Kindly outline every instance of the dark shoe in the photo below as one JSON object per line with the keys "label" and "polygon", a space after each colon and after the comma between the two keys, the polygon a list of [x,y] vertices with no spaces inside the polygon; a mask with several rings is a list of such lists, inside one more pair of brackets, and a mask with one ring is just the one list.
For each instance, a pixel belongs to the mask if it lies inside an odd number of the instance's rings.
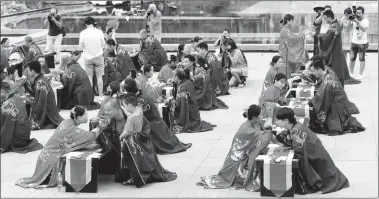
{"label": "dark shoe", "polygon": [[189,143],[185,144],[185,149],[187,150],[192,147],[192,143]]}
{"label": "dark shoe", "polygon": [[215,125],[211,124],[212,127],[217,127],[217,125]]}

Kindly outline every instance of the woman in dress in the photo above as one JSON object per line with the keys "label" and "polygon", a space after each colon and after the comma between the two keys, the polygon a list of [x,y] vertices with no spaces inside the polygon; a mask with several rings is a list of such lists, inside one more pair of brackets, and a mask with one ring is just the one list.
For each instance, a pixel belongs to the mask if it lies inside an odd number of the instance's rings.
{"label": "woman in dress", "polygon": [[201,177],[201,182],[197,184],[209,189],[224,189],[232,187],[243,188],[248,191],[259,191],[258,171],[254,164],[255,163],[255,159],[263,149],[265,149],[271,140],[272,136],[271,131],[264,130],[260,122],[260,114],[261,108],[256,105],[251,105],[247,112],[247,120],[242,124],[233,138],[232,145],[221,169],[218,174],[204,177]]}
{"label": "woman in dress", "polygon": [[264,106],[265,103],[270,102],[277,103],[280,105],[284,105],[289,102],[288,101],[288,100],[281,95],[281,91],[287,84],[287,78],[284,74],[280,73],[279,73],[275,75],[273,83],[270,87],[266,89],[266,90],[261,96],[259,100],[259,106]]}
{"label": "woman in dress", "polygon": [[99,135],[100,129],[104,125],[100,123],[99,127],[89,132],[78,127],[78,126],[88,122],[88,113],[86,109],[80,106],[75,106],[71,111],[70,118],[61,122],[42,150],[37,160],[35,171],[32,177],[19,179],[16,183],[16,185],[26,188],[53,187],[57,185],[57,177],[63,168],[60,168],[60,157],[63,155],[76,150],[84,148],[93,143]]}
{"label": "woman in dress", "polygon": [[212,86],[210,77],[208,73],[201,67],[196,65],[196,58],[192,55],[185,55],[183,64],[185,65],[186,72],[188,71],[190,73],[189,75],[194,85],[197,102],[198,102],[199,110],[205,110],[224,109],[228,109],[229,107],[221,100],[216,97],[216,94]]}
{"label": "woman in dress", "polygon": [[302,33],[294,33],[293,30],[294,20],[294,16],[287,13],[280,22],[283,26],[280,33],[279,44],[278,50],[280,55],[283,59],[283,60],[286,65],[286,67],[279,72],[286,74],[287,78],[290,78],[290,75],[298,70],[300,65],[308,62],[309,56],[306,47],[306,36],[307,30]]}
{"label": "woman in dress", "polygon": [[285,107],[278,110],[276,114],[276,125],[284,129],[284,132],[275,135],[276,140],[288,147],[292,147],[299,160],[299,168],[300,170],[299,175],[301,175],[304,180],[295,181],[296,191],[301,194],[305,194],[314,193],[320,191],[324,194],[334,192],[349,187],[349,182],[342,172],[337,168],[332,159],[324,147],[321,141],[314,132],[304,125],[296,120],[292,109]]}
{"label": "woman in dress", "polygon": [[187,75],[183,69],[178,68],[174,70],[173,82],[177,85],[176,93],[174,91],[174,98],[170,104],[170,117],[171,129],[176,133],[185,133],[203,132],[213,130],[214,125],[207,122],[201,120],[198,105],[196,98],[195,89],[193,83],[189,80]]}
{"label": "woman in dress", "polygon": [[142,69],[142,74],[136,77],[135,81],[136,80],[138,87],[142,92],[144,96],[152,99],[156,102],[161,102],[162,99],[161,94],[162,89],[164,85],[167,85],[164,83],[159,83],[159,80],[156,84],[151,82],[155,81],[154,80],[153,78],[153,81],[149,80],[153,77],[154,73],[154,69],[153,66],[149,65],[144,65]]}

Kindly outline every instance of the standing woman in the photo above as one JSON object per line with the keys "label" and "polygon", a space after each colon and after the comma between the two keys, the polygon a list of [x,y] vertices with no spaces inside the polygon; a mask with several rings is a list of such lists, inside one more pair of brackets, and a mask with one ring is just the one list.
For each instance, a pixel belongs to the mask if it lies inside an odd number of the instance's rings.
{"label": "standing woman", "polygon": [[280,33],[279,46],[278,50],[280,55],[283,59],[284,63],[286,64],[286,68],[279,72],[286,74],[287,78],[290,78],[291,73],[296,72],[300,64],[308,63],[309,57],[306,47],[306,34],[305,36],[306,30],[302,33],[293,33],[294,20],[294,16],[287,13],[280,22],[283,26]]}

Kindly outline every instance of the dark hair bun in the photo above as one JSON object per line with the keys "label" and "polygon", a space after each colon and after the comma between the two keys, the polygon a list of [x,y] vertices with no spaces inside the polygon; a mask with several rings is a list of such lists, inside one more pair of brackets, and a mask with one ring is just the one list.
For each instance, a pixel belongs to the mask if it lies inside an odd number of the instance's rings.
{"label": "dark hair bun", "polygon": [[282,24],[284,21],[282,18],[279,23]]}

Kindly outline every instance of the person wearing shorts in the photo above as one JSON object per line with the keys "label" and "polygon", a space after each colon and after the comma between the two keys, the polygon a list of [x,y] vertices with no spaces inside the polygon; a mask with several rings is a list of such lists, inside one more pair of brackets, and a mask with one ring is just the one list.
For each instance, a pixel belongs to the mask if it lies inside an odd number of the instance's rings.
{"label": "person wearing shorts", "polygon": [[96,75],[97,85],[99,96],[103,96],[103,81],[102,77],[104,74],[104,70],[105,66],[104,62],[103,49],[105,46],[105,42],[104,35],[102,31],[94,27],[96,21],[91,17],[87,17],[84,21],[85,25],[87,28],[80,33],[79,45],[80,49],[83,49],[83,56],[85,68],[87,74],[90,80],[91,86],[93,86],[93,76]]}
{"label": "person wearing shorts", "polygon": [[[359,80],[363,78],[363,74],[365,67],[365,58],[366,50],[368,47],[368,39],[367,34],[369,26],[369,20],[365,17],[364,16],[364,8],[360,6],[357,9],[356,14],[356,18],[352,20],[353,24],[353,31],[350,55],[350,63],[349,68],[350,76],[354,77],[354,78]],[[354,75],[354,71],[355,63],[358,53],[359,55],[360,67],[360,71],[358,75],[356,76]]]}

